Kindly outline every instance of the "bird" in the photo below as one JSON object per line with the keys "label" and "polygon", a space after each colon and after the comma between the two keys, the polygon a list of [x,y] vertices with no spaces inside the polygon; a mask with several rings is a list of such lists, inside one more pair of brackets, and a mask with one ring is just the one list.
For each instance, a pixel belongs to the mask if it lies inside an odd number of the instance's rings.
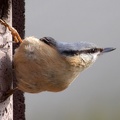
{"label": "bird", "polygon": [[104,54],[112,51],[116,49],[116,48],[111,47],[107,47],[105,48],[99,47],[93,43],[83,41],[70,43],[66,42],[58,41],[51,37],[44,37],[39,39],[33,36],[27,37],[23,40],[21,38],[19,34],[16,29],[7,24],[5,21],[0,19],[0,23],[2,24],[10,30],[15,42],[20,42],[20,46],[15,50],[15,53],[13,57],[14,68],[15,74],[17,81],[17,89],[18,89],[24,92],[33,93],[37,93],[45,91],[56,92],[62,91],[69,87],[73,81],[78,77],[80,73],[89,67],[96,61],[98,57]]}

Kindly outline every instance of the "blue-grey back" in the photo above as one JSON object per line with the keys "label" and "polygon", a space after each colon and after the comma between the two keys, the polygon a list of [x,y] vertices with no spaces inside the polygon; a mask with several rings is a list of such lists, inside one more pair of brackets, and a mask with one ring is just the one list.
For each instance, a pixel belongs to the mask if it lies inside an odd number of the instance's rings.
{"label": "blue-grey back", "polygon": [[61,53],[63,51],[78,51],[87,49],[97,47],[95,44],[86,42],[81,42],[83,41],[79,42],[72,43],[62,42],[56,41],[56,46],[59,52]]}

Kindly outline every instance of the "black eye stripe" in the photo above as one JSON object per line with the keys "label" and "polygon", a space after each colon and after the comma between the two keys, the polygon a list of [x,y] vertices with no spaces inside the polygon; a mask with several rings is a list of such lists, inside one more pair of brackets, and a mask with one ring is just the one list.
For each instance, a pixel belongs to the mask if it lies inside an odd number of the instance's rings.
{"label": "black eye stripe", "polygon": [[101,48],[91,48],[93,49],[83,50],[79,52],[82,53],[90,53],[88,54],[92,53],[90,54],[94,53],[101,52],[104,50]]}
{"label": "black eye stripe", "polygon": [[61,52],[61,54],[72,56],[77,55],[84,53],[87,54],[91,54],[99,52],[102,52],[104,50],[101,48],[94,48],[90,49],[84,50],[77,51],[79,50],[66,50]]}
{"label": "black eye stripe", "polygon": [[89,51],[92,53],[94,53],[98,51],[96,50],[98,49],[94,48]]}
{"label": "black eye stripe", "polygon": [[64,50],[66,51],[63,51],[60,53],[66,55],[71,56],[78,55],[79,53],[79,51],[77,50]]}
{"label": "black eye stripe", "polygon": [[92,48],[94,49],[91,49],[87,52],[91,53],[95,53],[99,51],[97,48]]}

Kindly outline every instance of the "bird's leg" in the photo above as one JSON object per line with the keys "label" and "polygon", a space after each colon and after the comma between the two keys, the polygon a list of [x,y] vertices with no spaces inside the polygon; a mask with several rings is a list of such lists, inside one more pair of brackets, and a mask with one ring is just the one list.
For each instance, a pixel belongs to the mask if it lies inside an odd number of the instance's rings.
{"label": "bird's leg", "polygon": [[9,90],[5,93],[6,95],[5,94],[6,98],[6,99],[14,93],[18,88],[19,87],[15,87],[15,88]]}
{"label": "bird's leg", "polygon": [[15,42],[18,43],[18,42],[22,43],[22,40],[19,34],[16,29],[12,27],[4,21],[5,20],[0,19],[0,23],[2,24],[9,29],[9,32],[10,30]]}
{"label": "bird's leg", "polygon": [[0,103],[3,102],[14,93],[17,89],[17,86],[16,88],[8,90],[8,91],[4,93],[0,99]]}

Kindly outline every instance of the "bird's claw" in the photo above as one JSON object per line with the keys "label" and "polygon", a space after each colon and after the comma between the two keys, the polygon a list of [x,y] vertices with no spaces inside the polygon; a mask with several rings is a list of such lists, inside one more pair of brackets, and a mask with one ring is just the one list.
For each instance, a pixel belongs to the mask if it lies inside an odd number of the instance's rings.
{"label": "bird's claw", "polygon": [[10,32],[11,30],[11,33],[16,43],[20,42],[21,44],[22,42],[22,40],[19,34],[16,29],[12,27],[4,21],[5,20],[0,19],[0,23],[5,26],[5,27],[9,29]]}

